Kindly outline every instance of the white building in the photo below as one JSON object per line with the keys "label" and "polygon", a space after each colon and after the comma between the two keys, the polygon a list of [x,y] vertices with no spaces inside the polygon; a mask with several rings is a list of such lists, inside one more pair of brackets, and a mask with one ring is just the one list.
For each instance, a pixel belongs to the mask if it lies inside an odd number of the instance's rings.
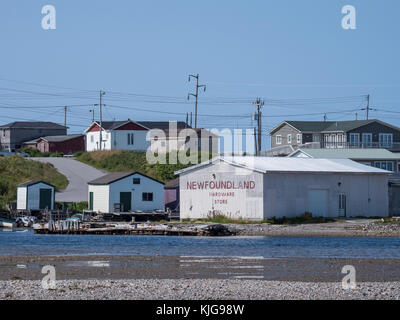
{"label": "white building", "polygon": [[[174,122],[134,121],[129,119],[125,121],[102,121],[102,135],[101,140],[102,150],[118,150],[147,151],[150,146],[153,152],[164,153],[183,149],[187,145],[191,137],[186,135],[186,131],[182,131],[188,129],[187,133],[192,133],[198,140],[195,148],[207,152],[212,152],[216,154],[219,152],[219,137],[204,129],[193,129],[184,122]],[[95,151],[100,149],[100,122],[94,122],[85,130],[86,138],[86,151]],[[152,132],[148,135],[149,130],[157,130]]]}
{"label": "white building", "polygon": [[126,212],[139,210],[143,211],[164,210],[164,184],[161,182],[136,172],[114,172],[89,182],[88,183],[89,194],[88,197],[89,209],[96,212],[107,213],[114,212],[119,205],[121,205],[121,211]]}
{"label": "white building", "polygon": [[347,159],[317,159],[253,157],[219,157],[204,163],[175,172],[180,175],[180,210],[181,218],[205,218],[219,214],[236,219],[240,218],[254,220],[260,220],[275,217],[294,217],[309,212],[314,216],[333,217],[345,216],[349,217],[362,216],[388,216],[388,171],[366,166]]}
{"label": "white building", "polygon": [[55,195],[55,187],[49,184],[42,181],[36,181],[32,180],[18,185],[17,190],[17,210],[46,210],[44,209],[52,210],[54,209]]}

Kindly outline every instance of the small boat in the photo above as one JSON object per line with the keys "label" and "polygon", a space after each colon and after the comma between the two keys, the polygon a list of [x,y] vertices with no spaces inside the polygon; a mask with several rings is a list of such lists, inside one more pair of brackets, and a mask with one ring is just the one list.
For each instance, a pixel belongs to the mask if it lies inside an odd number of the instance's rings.
{"label": "small boat", "polygon": [[17,226],[15,221],[13,219],[9,219],[1,217],[0,218],[0,227],[7,228],[15,228]]}

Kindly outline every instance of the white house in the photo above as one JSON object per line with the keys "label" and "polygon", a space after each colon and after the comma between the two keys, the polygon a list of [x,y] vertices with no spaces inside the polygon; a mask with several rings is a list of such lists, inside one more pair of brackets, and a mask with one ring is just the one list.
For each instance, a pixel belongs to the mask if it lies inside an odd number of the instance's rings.
{"label": "white house", "polygon": [[[187,145],[192,135],[198,139],[196,147],[199,150],[215,153],[219,153],[219,137],[205,129],[192,129],[186,122],[134,121],[129,119],[125,121],[102,121],[102,135],[101,140],[102,150],[118,150],[147,151],[151,145],[152,152],[165,153],[178,150],[182,150]],[[85,131],[86,137],[86,151],[94,151],[100,149],[100,122],[96,121],[91,124]],[[147,134],[152,130],[150,134]]]}
{"label": "white house", "polygon": [[363,216],[388,216],[388,171],[363,165],[347,159],[269,158],[265,157],[217,157],[210,161],[175,172],[180,175],[180,210],[181,218],[204,218],[219,214],[238,219],[261,220],[274,217],[294,217],[309,212],[314,216],[333,217],[344,216],[348,217]]}
{"label": "white house", "polygon": [[139,210],[146,211],[163,210],[164,206],[164,184],[161,182],[137,172],[114,172],[89,182],[88,183],[89,192],[88,197],[89,209],[96,212],[109,213],[117,211],[118,206],[120,211],[127,212]]}
{"label": "white house", "polygon": [[54,209],[55,195],[55,187],[49,184],[42,181],[36,181],[32,180],[18,185],[17,190],[17,210],[42,210],[46,209],[52,210]]}

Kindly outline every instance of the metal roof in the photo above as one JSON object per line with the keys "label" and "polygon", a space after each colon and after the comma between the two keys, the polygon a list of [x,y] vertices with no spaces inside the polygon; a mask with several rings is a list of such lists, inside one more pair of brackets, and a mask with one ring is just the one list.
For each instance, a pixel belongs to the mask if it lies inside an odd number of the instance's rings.
{"label": "metal roof", "polygon": [[309,149],[305,148],[303,149],[299,149],[290,154],[288,157],[292,157],[300,152],[307,155],[312,158],[340,159],[346,159],[369,160],[400,160],[400,153],[395,153],[385,149],[375,149],[371,148],[361,149]]}
{"label": "metal roof", "polygon": [[67,127],[56,123],[50,122],[13,122],[0,126],[0,128],[4,129],[11,128],[28,128],[32,129],[33,128],[52,129],[65,129],[69,127]]}
{"label": "metal roof", "polygon": [[323,159],[301,158],[262,157],[246,156],[242,156],[240,157],[218,157],[206,162],[175,172],[175,174],[182,174],[214,163],[223,162],[236,166],[264,173],[359,173],[382,174],[390,174],[390,172],[388,171],[360,164],[349,159]]}
{"label": "metal roof", "polygon": [[155,181],[159,183],[164,184],[164,183],[153,178],[147,176],[138,172],[112,172],[94,180],[88,182],[88,184],[93,185],[107,185],[115,182],[127,177],[137,174]]}

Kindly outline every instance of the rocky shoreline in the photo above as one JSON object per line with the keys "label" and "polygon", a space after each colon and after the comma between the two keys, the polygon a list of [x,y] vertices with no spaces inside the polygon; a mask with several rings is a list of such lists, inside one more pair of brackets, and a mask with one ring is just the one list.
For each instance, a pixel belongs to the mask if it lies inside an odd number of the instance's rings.
{"label": "rocky shoreline", "polygon": [[168,280],[146,279],[148,280],[78,280],[58,281],[54,290],[43,289],[40,281],[0,281],[0,300],[129,300],[142,300],[146,299],[157,300],[205,300],[209,299],[218,300],[312,300],[349,300],[353,299],[360,300],[400,300],[400,282],[361,283],[354,289],[343,290],[341,283],[316,283],[269,281],[201,279],[194,280],[178,279]]}
{"label": "rocky shoreline", "polygon": [[356,237],[400,237],[400,222],[394,222],[384,223],[380,220],[368,220],[358,219],[356,220],[342,220],[330,223],[303,224],[293,225],[280,225],[264,223],[265,224],[225,224],[224,226],[228,228],[228,230],[234,233],[238,236],[297,236],[301,237],[314,236]]}

